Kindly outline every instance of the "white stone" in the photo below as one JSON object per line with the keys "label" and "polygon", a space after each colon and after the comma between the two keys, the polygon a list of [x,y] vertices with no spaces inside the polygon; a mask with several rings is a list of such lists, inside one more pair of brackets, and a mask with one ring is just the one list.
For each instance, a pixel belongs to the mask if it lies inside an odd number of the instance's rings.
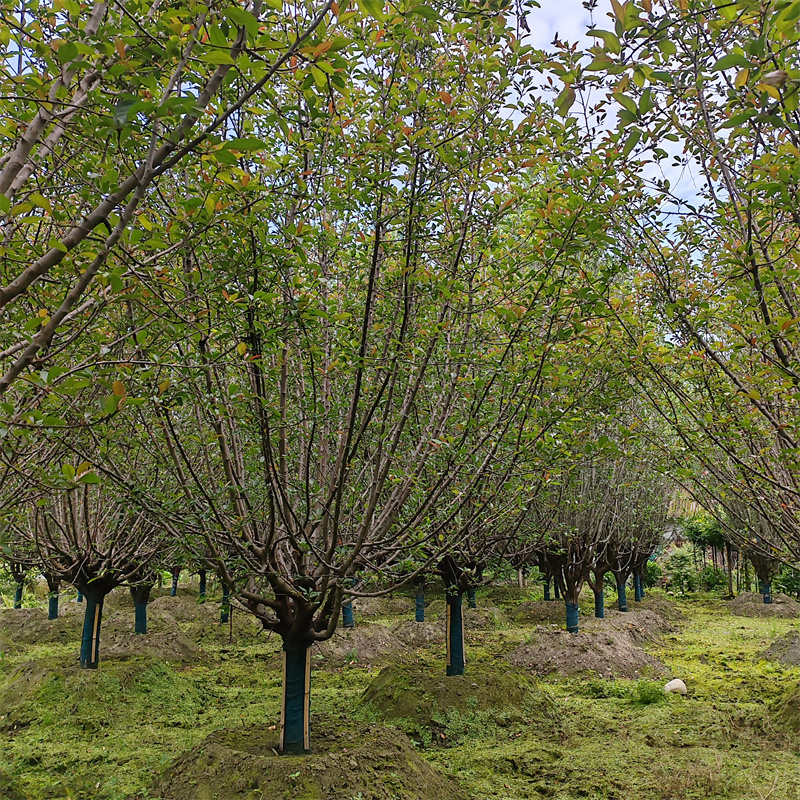
{"label": "white stone", "polygon": [[683,695],[687,695],[687,688],[684,682],[680,679],[673,679],[667,683],[664,687],[665,693],[677,692]]}

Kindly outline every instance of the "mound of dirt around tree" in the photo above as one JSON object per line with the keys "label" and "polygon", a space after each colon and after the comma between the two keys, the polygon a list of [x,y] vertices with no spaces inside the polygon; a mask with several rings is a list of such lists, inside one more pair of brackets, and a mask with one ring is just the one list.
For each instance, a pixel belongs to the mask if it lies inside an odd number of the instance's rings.
{"label": "mound of dirt around tree", "polygon": [[354,629],[346,629],[339,627],[332,638],[318,645],[319,651],[327,660],[338,662],[354,662],[370,664],[380,662],[388,657],[392,657],[405,649],[405,645],[384,626],[376,624],[357,625]]}
{"label": "mound of dirt around tree", "polygon": [[687,622],[687,617],[675,602],[666,597],[663,594],[647,591],[643,600],[638,602],[634,601],[629,603],[629,608],[635,610],[644,609],[652,611],[658,614],[664,619],[677,625]]}
{"label": "mound of dirt around tree", "polygon": [[772,706],[773,713],[778,722],[783,726],[794,732],[795,734],[800,733],[800,685],[795,684],[785,693],[784,697]]}
{"label": "mound of dirt around tree", "polygon": [[48,620],[46,612],[38,608],[23,608],[21,609],[0,609],[0,636],[10,649],[17,645],[30,644],[70,642],[80,638],[83,621],[82,614],[65,613],[55,620]]}
{"label": "mound of dirt around tree", "polygon": [[644,608],[637,604],[634,609],[628,612],[620,612],[616,610],[607,610],[604,619],[581,615],[579,626],[587,632],[621,632],[627,635],[635,644],[639,644],[656,640],[666,633],[671,633],[677,630],[676,626],[654,611]]}
{"label": "mound of dirt around tree", "polygon": [[185,662],[195,660],[200,652],[191,640],[181,632],[176,619],[171,614],[155,608],[148,604],[148,634],[134,634],[134,612],[119,611],[103,621],[100,645],[100,660],[117,659],[124,659],[145,655],[169,662]]}
{"label": "mound of dirt around tree", "polygon": [[[480,630],[493,629],[504,625],[507,620],[502,610],[495,606],[486,604],[479,604],[477,609],[469,608],[464,597],[462,604],[462,611],[465,630]],[[426,620],[435,621],[442,621],[446,619],[446,600],[434,600],[426,609]]]}
{"label": "mound of dirt around tree", "polygon": [[757,656],[756,660],[766,660],[775,661],[790,666],[800,666],[800,634],[796,631],[791,631],[779,638],[769,647]]}
{"label": "mound of dirt around tree", "polygon": [[529,669],[536,675],[554,674],[567,675],[584,672],[593,672],[606,677],[637,678],[643,676],[658,676],[666,674],[667,670],[663,664],[636,645],[627,632],[618,630],[600,631],[582,631],[576,634],[538,627],[528,642],[505,656],[513,665]]}
{"label": "mound of dirt around tree", "polygon": [[437,771],[418,756],[408,738],[397,730],[345,722],[327,717],[312,717],[312,754],[298,756],[277,756],[278,732],[265,726],[217,731],[172,764],[151,789],[149,796],[166,800],[209,800],[216,798],[227,800],[351,800],[466,800],[467,796],[453,780]]}
{"label": "mound of dirt around tree", "polygon": [[208,601],[202,604],[197,603],[197,598],[189,595],[179,595],[173,598],[167,594],[152,599],[148,606],[148,613],[155,611],[161,611],[166,612],[180,622],[201,621],[208,623],[219,622],[220,614],[220,603]]}
{"label": "mound of dirt around tree", "polygon": [[742,593],[728,603],[727,607],[732,614],[749,617],[768,617],[791,618],[800,616],[800,604],[794,599],[782,594],[773,595],[771,604],[763,603],[763,596],[759,593]]}
{"label": "mound of dirt around tree", "polygon": [[414,599],[409,597],[365,597],[353,599],[353,606],[354,614],[357,618],[361,616],[372,618],[382,618],[404,616],[413,619],[415,606]]}
{"label": "mound of dirt around tree", "polygon": [[562,600],[554,601],[543,601],[528,601],[520,603],[511,614],[513,621],[518,624],[565,623],[565,605]]}
{"label": "mound of dirt around tree", "polygon": [[378,712],[383,719],[397,723],[417,738],[445,745],[447,723],[450,718],[462,716],[467,713],[483,712],[495,722],[507,722],[537,719],[553,720],[555,716],[553,701],[541,691],[530,676],[522,672],[510,670],[501,671],[484,667],[470,671],[464,676],[446,676],[443,669],[437,675],[405,664],[394,664],[383,669],[364,692],[361,702]]}
{"label": "mound of dirt around tree", "polygon": [[434,622],[416,622],[412,620],[403,620],[396,623],[390,628],[390,632],[398,639],[406,645],[415,648],[424,647],[434,644],[445,644],[445,628],[442,621]]}

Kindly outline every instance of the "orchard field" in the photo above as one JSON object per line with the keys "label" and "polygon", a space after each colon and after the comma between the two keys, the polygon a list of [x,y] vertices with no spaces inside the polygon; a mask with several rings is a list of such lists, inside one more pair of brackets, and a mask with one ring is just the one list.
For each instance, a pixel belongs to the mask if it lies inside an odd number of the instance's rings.
{"label": "orchard field", "polygon": [[[786,597],[765,612],[760,596],[746,595],[733,602],[705,592],[678,598],[653,589],[626,614],[609,609],[605,620],[588,620],[580,634],[564,632],[562,603],[541,601],[541,590],[498,585],[478,591],[476,610],[466,610],[467,668],[464,677],[445,677],[443,599],[432,596],[426,623],[413,622],[413,597],[407,594],[370,602],[356,610],[357,627],[337,635],[314,654],[312,735],[325,744],[317,755],[277,758],[281,702],[280,645],[256,629],[249,616],[234,612],[232,626],[218,623],[219,603],[196,604],[196,586],[185,585],[174,598],[165,593],[151,601],[151,632],[144,637],[131,634],[132,605],[127,594],[111,595],[107,634],[111,653],[97,672],[78,667],[79,623],[71,598],[61,619],[47,624],[41,607],[2,611],[0,694],[0,793],[10,800],[48,798],[128,800],[155,797],[186,799],[413,798],[526,798],[648,800],[800,798],[800,658],[797,607]],[[665,694],[662,687],[671,676],[685,679],[688,695]],[[591,598],[582,598],[582,611],[591,614]],[[600,652],[591,672],[585,658]]]}

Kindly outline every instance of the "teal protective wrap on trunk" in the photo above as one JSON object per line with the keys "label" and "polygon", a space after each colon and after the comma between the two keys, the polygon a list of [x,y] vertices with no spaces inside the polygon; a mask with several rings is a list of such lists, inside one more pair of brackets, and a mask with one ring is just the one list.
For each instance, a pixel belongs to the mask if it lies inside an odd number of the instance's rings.
{"label": "teal protective wrap on trunk", "polygon": [[448,645],[447,649],[448,661],[446,673],[449,676],[464,674],[465,662],[462,604],[462,595],[448,595],[447,600],[447,639]]}
{"label": "teal protective wrap on trunk", "polygon": [[171,591],[170,596],[173,597],[177,596],[178,583],[179,575],[173,575],[172,578]]}
{"label": "teal protective wrap on trunk", "polygon": [[604,618],[604,594],[603,590],[594,593],[595,605],[595,618]]}
{"label": "teal protective wrap on trunk", "polygon": [[764,604],[772,604],[771,589],[771,585],[763,581],[760,581],[760,590],[763,596],[763,600]]}
{"label": "teal protective wrap on trunk", "polygon": [[147,634],[147,602],[134,604],[135,614],[135,634]]}
{"label": "teal protective wrap on trunk", "polygon": [[23,584],[17,584],[14,595],[14,608],[18,609],[22,607],[23,588]]}
{"label": "teal protective wrap on trunk", "polygon": [[617,583],[618,601],[618,605],[619,611],[624,612],[628,612],[626,590],[624,583]]}
{"label": "teal protective wrap on trunk", "polygon": [[202,570],[199,574],[199,586],[198,603],[205,603],[206,599],[206,572]]}
{"label": "teal protective wrap on trunk", "polygon": [[48,620],[53,620],[58,618],[59,604],[59,592],[53,592],[49,594],[48,603]]}
{"label": "teal protective wrap on trunk", "polygon": [[550,579],[546,578],[543,583],[544,587],[544,601],[551,601],[550,583]]}
{"label": "teal protective wrap on trunk", "polygon": [[571,633],[577,633],[579,630],[579,607],[577,603],[565,602],[566,610],[566,617],[567,631]]}
{"label": "teal protective wrap on trunk", "polygon": [[343,627],[346,628],[351,629],[355,627],[354,616],[352,605],[352,600],[342,605],[342,615]]}
{"label": "teal protective wrap on trunk", "polygon": [[84,597],[81,591],[79,590],[77,594],[76,602],[81,603],[84,601]]}
{"label": "teal protective wrap on trunk", "polygon": [[477,609],[476,596],[476,590],[473,588],[467,589],[468,607],[472,609]]}
{"label": "teal protective wrap on trunk", "polygon": [[220,620],[221,623],[226,623],[229,621],[230,609],[230,594],[228,586],[223,583],[222,592],[222,598]]}
{"label": "teal protective wrap on trunk", "polygon": [[635,596],[634,598],[637,603],[643,600],[644,596],[643,586],[642,581],[639,575],[634,574],[634,588]]}
{"label": "teal protective wrap on trunk", "polygon": [[98,600],[86,597],[86,603],[80,655],[81,666],[86,669],[97,669],[99,662],[99,646],[103,604],[104,598]]}
{"label": "teal protective wrap on trunk", "polygon": [[308,750],[310,742],[309,720],[310,660],[310,648],[303,647],[298,649],[284,650],[285,666],[283,690],[283,706],[281,740],[281,753],[301,753]]}
{"label": "teal protective wrap on trunk", "polygon": [[415,593],[415,622],[425,622],[425,599],[424,590],[420,591],[418,589]]}

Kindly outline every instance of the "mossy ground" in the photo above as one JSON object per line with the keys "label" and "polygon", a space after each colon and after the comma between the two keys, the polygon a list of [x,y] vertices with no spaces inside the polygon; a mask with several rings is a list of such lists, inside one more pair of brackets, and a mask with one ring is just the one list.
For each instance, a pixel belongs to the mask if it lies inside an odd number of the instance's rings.
{"label": "mossy ground", "polygon": [[[728,800],[800,800],[800,745],[796,739],[800,668],[754,659],[773,642],[797,626],[797,620],[731,616],[723,600],[710,596],[676,601],[687,619],[682,629],[644,647],[687,684],[689,696],[664,696],[658,682],[581,676],[535,680],[540,702],[526,704],[524,714],[494,713],[470,703],[435,716],[443,737],[438,747],[420,738],[420,754],[433,765],[458,777],[468,797],[513,800],[522,798],[652,800],[724,798]],[[98,672],[83,672],[76,667],[77,642],[24,645],[0,654],[0,797],[117,800],[147,796],[156,775],[216,730],[278,725],[281,674],[276,643],[235,618],[233,639],[218,625],[203,637],[200,659],[188,664],[167,664],[151,657],[104,660]],[[315,658],[312,698],[313,711],[335,718],[355,717],[363,722],[382,722],[379,711],[361,701],[366,688],[380,674],[377,665]],[[495,674],[509,668],[504,656],[527,639],[531,628],[512,622],[467,633],[467,676]],[[444,670],[444,642],[409,650],[401,657],[411,673],[438,679]],[[494,592],[490,602],[507,609],[521,597],[509,588],[507,597]],[[198,642],[197,622],[178,622],[185,634]],[[395,608],[372,624],[395,624],[399,618]],[[536,599],[529,591],[521,599]]]}

